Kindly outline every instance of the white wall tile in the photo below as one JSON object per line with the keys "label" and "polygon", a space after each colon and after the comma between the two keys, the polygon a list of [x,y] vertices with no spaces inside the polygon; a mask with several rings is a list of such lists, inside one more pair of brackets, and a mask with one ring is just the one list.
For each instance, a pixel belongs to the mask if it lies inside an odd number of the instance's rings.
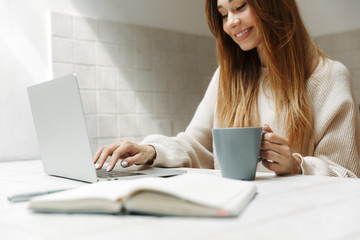
{"label": "white wall tile", "polygon": [[191,118],[189,120],[189,117],[182,115],[184,116],[177,116],[173,121],[173,135],[176,135],[181,132],[185,131],[185,130],[187,126],[190,122]]}
{"label": "white wall tile", "polygon": [[130,47],[125,45],[118,45],[117,55],[118,61],[118,66],[121,68],[134,68],[135,66],[135,52],[134,47]]}
{"label": "white wall tile", "polygon": [[120,43],[118,44],[132,47],[136,44],[134,44],[135,40],[134,25],[122,23],[117,23],[116,25],[117,43]]}
{"label": "white wall tile", "polygon": [[348,32],[343,32],[335,34],[329,35],[321,36],[315,39],[315,40],[321,48],[326,49],[326,53],[333,57],[337,60],[341,62],[349,69],[352,74],[352,82],[353,88],[356,92],[360,90],[360,29]]}
{"label": "white wall tile", "polygon": [[202,36],[199,36],[198,39],[198,52],[200,55],[204,55],[206,56],[210,55],[212,56],[216,56],[216,42],[214,38]]}
{"label": "white wall tile", "polygon": [[348,51],[353,49],[352,41],[350,32],[343,32],[345,33],[329,35],[328,40],[331,45],[330,44],[331,50],[330,48],[331,52],[339,52]]}
{"label": "white wall tile", "polygon": [[52,26],[51,28],[53,37],[54,36],[56,36],[68,38],[73,38],[74,33],[73,28],[74,30],[73,23],[73,17],[69,15],[60,13],[52,13],[51,16],[51,22]]}
{"label": "white wall tile", "polygon": [[137,100],[137,112],[141,114],[146,113],[146,114],[150,114],[153,113],[153,94],[151,93],[140,93],[140,92],[136,94]]}
{"label": "white wall tile", "polygon": [[97,138],[98,136],[97,132],[98,118],[96,115],[86,115],[85,118],[87,127],[87,131],[89,138]]}
{"label": "white wall tile", "polygon": [[96,102],[97,98],[96,95],[96,91],[86,90],[80,90],[80,94],[81,96],[84,113],[89,114],[96,114],[97,112],[97,106]]}
{"label": "white wall tile", "polygon": [[94,66],[80,65],[76,65],[75,67],[75,71],[77,76],[79,87],[83,89],[96,89],[96,69]]}
{"label": "white wall tile", "polygon": [[353,70],[360,69],[360,49],[358,50],[349,51],[338,53],[334,53],[335,59],[341,62],[348,68],[351,70]]}
{"label": "white wall tile", "polygon": [[138,70],[136,73],[136,79],[138,88],[136,89],[139,91],[145,91],[149,92],[150,91],[152,92],[154,88],[153,73],[150,71],[142,70]]}
{"label": "white wall tile", "polygon": [[198,61],[206,57],[204,56],[200,56],[197,54],[190,53],[188,54],[184,54],[184,73],[189,74],[195,74],[199,72]]}
{"label": "white wall tile", "polygon": [[184,78],[184,75],[175,73],[170,73],[169,91],[170,93],[174,93],[178,94],[183,93],[188,90],[186,89],[188,88],[187,83]]}
{"label": "white wall tile", "polygon": [[148,115],[138,115],[137,118],[137,126],[138,132],[140,136],[144,137],[151,134],[157,133],[157,128],[154,119],[155,118]]}
{"label": "white wall tile", "polygon": [[74,59],[74,44],[72,40],[67,39],[63,38],[53,37],[52,40],[52,58],[54,62],[56,62],[73,63]]}
{"label": "white wall tile", "polygon": [[95,65],[96,61],[95,60],[95,48],[95,42],[81,41],[76,41],[75,44],[75,63],[80,64]]}
{"label": "white wall tile", "polygon": [[98,21],[98,41],[112,43],[114,44],[118,42],[117,41],[116,23],[111,21]]}
{"label": "white wall tile", "polygon": [[152,69],[152,50],[148,48],[138,47],[137,46],[135,53],[135,67],[138,69]]}
{"label": "white wall tile", "polygon": [[118,83],[118,89],[121,90],[125,90],[134,91],[137,89],[136,72],[132,70],[127,70],[121,69],[120,68],[118,78],[119,76]]}
{"label": "white wall tile", "polygon": [[328,36],[328,38],[330,37],[332,45],[331,44],[331,49],[328,50],[331,52],[336,52],[349,51],[357,49],[360,49],[360,30],[356,30],[352,31],[335,34],[331,34],[333,35]]}
{"label": "white wall tile", "polygon": [[153,35],[152,33],[153,39],[153,49],[157,50],[170,51],[184,52],[185,48],[185,38],[183,33],[182,33],[171,31],[160,29],[153,29]]}
{"label": "white wall tile", "polygon": [[55,62],[52,64],[53,68],[53,78],[56,78],[72,74],[73,72],[74,74],[74,65],[70,63],[58,63]]}
{"label": "white wall tile", "polygon": [[198,94],[195,93],[187,95],[185,103],[187,107],[186,108],[186,112],[191,115],[193,115],[195,112],[202,99],[202,96]]}
{"label": "white wall tile", "polygon": [[164,51],[169,50],[169,47],[167,46],[169,41],[169,31],[162,29],[153,29],[152,36],[153,39],[152,46],[153,44],[152,48],[156,50],[162,50]]}
{"label": "white wall tile", "polygon": [[171,120],[156,120],[155,123],[157,128],[156,132],[160,134],[162,134],[168,136],[172,136],[174,135],[173,130],[173,121]]}
{"label": "white wall tile", "polygon": [[[118,121],[116,116],[100,116],[99,119],[99,137],[104,138],[112,138],[116,139],[118,135]],[[112,142],[111,140],[110,144]]]}
{"label": "white wall tile", "polygon": [[168,66],[168,61],[171,61],[167,56],[165,51],[157,50],[153,50],[152,55],[153,61],[152,59],[153,65],[153,69],[154,71],[163,72],[167,72],[170,70],[166,67]]}
{"label": "white wall tile", "polygon": [[80,17],[75,17],[74,22],[75,34],[75,38],[81,40],[86,40],[95,41],[97,37],[97,23],[95,19],[86,18]]}
{"label": "white wall tile", "polygon": [[103,43],[101,42],[96,44],[96,64],[99,66],[116,66],[117,64],[117,48],[115,44]]}
{"label": "white wall tile", "polygon": [[117,93],[114,91],[102,91],[98,92],[98,113],[108,113],[113,114],[117,113]]}
{"label": "white wall tile", "polygon": [[97,70],[97,76],[98,88],[100,89],[111,90],[115,90],[117,89],[117,85],[119,74],[119,72],[117,68],[107,67],[98,67]]}
{"label": "white wall tile", "polygon": [[153,44],[151,43],[153,42],[152,37],[152,28],[143,26],[135,25],[133,25],[133,29],[135,44],[135,46],[145,48],[151,48]]}
{"label": "white wall tile", "polygon": [[189,34],[185,34],[184,37],[184,52],[187,53],[196,54],[198,51],[198,37],[197,35]]}
{"label": "white wall tile", "polygon": [[169,90],[169,88],[170,74],[165,72],[159,72],[155,71],[153,72],[154,88],[154,92],[168,92]]}
{"label": "white wall tile", "polygon": [[136,135],[136,137],[130,136],[128,138],[127,136],[125,140],[130,141],[136,143],[138,143],[139,145],[140,141],[144,138],[141,138],[139,141],[139,139]]}
{"label": "white wall tile", "polygon": [[329,53],[331,49],[331,45],[332,45],[331,41],[328,36],[321,36],[314,39],[314,40],[317,46],[326,53],[329,54]]}
{"label": "white wall tile", "polygon": [[202,83],[203,95],[204,95],[209,86],[210,82],[212,78],[213,77],[206,77],[202,76]]}
{"label": "white wall tile", "polygon": [[122,138],[133,136],[137,136],[137,119],[136,115],[130,115],[132,116],[126,115],[121,115],[123,116],[119,116],[119,122],[118,120],[119,128],[119,137]]}
{"label": "white wall tile", "polygon": [[201,75],[193,74],[185,74],[183,78],[184,78],[185,87],[184,92],[185,93],[196,94],[200,96],[202,95],[203,88],[203,84]]}
{"label": "white wall tile", "polygon": [[360,70],[360,48],[358,49],[354,49],[353,52],[355,61],[352,69],[351,67],[351,70]]}
{"label": "white wall tile", "polygon": [[117,112],[121,114],[135,114],[137,111],[137,107],[136,109],[137,104],[137,100],[136,96],[134,92],[118,92],[118,107]]}
{"label": "white wall tile", "polygon": [[185,42],[184,33],[169,31],[169,38],[168,42],[170,49],[168,50],[173,51],[182,52],[182,54],[185,50]]}
{"label": "white wall tile", "polygon": [[108,137],[110,138],[104,137],[106,138],[99,138],[98,141],[98,147],[99,147],[111,144],[113,143],[117,140],[119,139],[116,137],[112,137],[114,138]]}
{"label": "white wall tile", "polygon": [[99,147],[98,142],[98,138],[93,138],[95,139],[90,139],[89,142],[92,154],[94,156],[97,151]]}
{"label": "white wall tile", "polygon": [[352,85],[354,90],[356,90],[360,91],[360,69],[358,69],[353,71],[352,72]]}
{"label": "white wall tile", "polygon": [[173,114],[182,114],[186,113],[187,108],[186,104],[186,100],[187,96],[183,94],[172,94],[169,103],[170,101],[170,112]]}
{"label": "white wall tile", "polygon": [[198,58],[198,63],[199,73],[203,75],[207,75],[211,76],[215,71],[217,67],[217,63],[216,56],[207,56],[209,57],[204,57]]}
{"label": "white wall tile", "polygon": [[169,95],[170,94],[164,93],[157,93],[155,94],[154,105],[154,110],[155,114],[166,114],[170,112]]}
{"label": "white wall tile", "polygon": [[351,43],[353,47],[353,49],[360,49],[360,29],[356,30],[355,30],[351,32],[350,33],[351,36],[350,37],[352,41],[352,43]]}
{"label": "white wall tile", "polygon": [[164,55],[166,56],[165,62],[166,60],[166,65],[165,65],[167,70],[176,73],[184,73],[185,67],[185,61],[186,63],[185,55],[184,53],[172,52],[168,52]]}

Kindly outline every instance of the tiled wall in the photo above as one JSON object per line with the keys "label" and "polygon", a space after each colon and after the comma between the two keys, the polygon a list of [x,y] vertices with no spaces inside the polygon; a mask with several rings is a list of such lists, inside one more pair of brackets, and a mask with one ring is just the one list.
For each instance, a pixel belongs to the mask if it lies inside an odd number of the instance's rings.
{"label": "tiled wall", "polygon": [[[129,24],[79,17],[58,13],[51,13],[53,76],[58,77],[77,72],[89,134],[91,140],[93,151],[102,145],[110,143],[120,138],[138,142],[148,134],[157,133],[171,136],[185,129],[203,95],[212,75],[216,68],[215,42],[213,38]],[[315,38],[316,43],[329,55],[345,64],[353,74],[353,85],[356,99],[360,104],[360,30],[323,36]]]}
{"label": "tiled wall", "polygon": [[353,87],[355,95],[358,105],[360,104],[360,29],[352,31],[321,36],[314,39],[320,48],[333,58],[343,63],[350,71],[352,73]]}
{"label": "tiled wall", "polygon": [[82,100],[93,151],[102,145],[110,143],[120,138],[138,142],[148,134],[157,133],[171,136],[185,129],[197,107],[216,68],[216,46],[213,38],[170,31],[128,24],[86,18],[57,13],[51,13],[52,37],[52,50],[53,72],[54,77],[59,77],[75,72],[78,77]]}

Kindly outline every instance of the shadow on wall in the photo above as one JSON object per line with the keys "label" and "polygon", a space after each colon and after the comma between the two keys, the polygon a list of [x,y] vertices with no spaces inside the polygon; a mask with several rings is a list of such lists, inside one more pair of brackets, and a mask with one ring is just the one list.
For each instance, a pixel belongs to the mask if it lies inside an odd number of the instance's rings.
{"label": "shadow on wall", "polygon": [[97,19],[86,18],[57,13],[52,13],[52,56],[54,77],[62,76],[73,72],[77,73],[90,137],[93,151],[101,145],[108,144],[119,138],[126,139],[138,142],[148,134],[158,133],[171,136],[185,129],[202,97],[216,67],[215,41],[213,38],[129,24]]}

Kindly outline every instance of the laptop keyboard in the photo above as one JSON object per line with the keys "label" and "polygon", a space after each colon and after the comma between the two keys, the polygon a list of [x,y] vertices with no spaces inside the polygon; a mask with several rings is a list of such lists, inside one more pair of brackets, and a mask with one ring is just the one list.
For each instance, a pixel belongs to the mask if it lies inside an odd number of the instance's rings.
{"label": "laptop keyboard", "polygon": [[104,169],[98,169],[97,171],[96,169],[97,176],[100,178],[112,178],[128,176],[140,175],[144,175],[143,173],[135,172],[127,172],[112,170],[114,171],[109,172]]}

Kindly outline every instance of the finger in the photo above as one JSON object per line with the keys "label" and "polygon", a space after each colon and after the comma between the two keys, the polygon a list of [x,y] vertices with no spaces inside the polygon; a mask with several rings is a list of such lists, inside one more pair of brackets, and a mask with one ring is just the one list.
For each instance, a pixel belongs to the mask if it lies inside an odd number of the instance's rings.
{"label": "finger", "polygon": [[263,139],[263,141],[268,141],[272,143],[278,144],[289,145],[289,143],[288,139],[278,135],[274,133],[269,133],[271,132],[264,134]]}
{"label": "finger", "polygon": [[96,169],[100,169],[104,166],[103,165],[109,156],[112,155],[112,154],[117,147],[117,145],[113,144],[106,146],[101,153],[99,158],[96,164],[95,163],[95,167]]}
{"label": "finger", "polygon": [[262,161],[263,166],[272,171],[274,171],[275,167],[276,169],[275,164],[278,164],[276,163],[265,160]]}
{"label": "finger", "polygon": [[103,146],[99,148],[96,152],[93,157],[94,163],[96,163],[99,157],[105,146]]}
{"label": "finger", "polygon": [[123,150],[121,145],[116,149],[115,149],[109,162],[107,169],[107,171],[112,171],[116,164],[120,158],[125,158],[129,155],[125,154],[127,153],[123,154],[124,150]]}
{"label": "finger", "polygon": [[289,146],[288,145],[276,144],[275,142],[275,144],[268,141],[262,141],[261,144],[260,150],[268,151],[268,150],[276,152],[281,155],[286,155],[284,156],[290,157],[291,153],[291,150]]}
{"label": "finger", "polygon": [[123,160],[122,159],[121,166],[125,168],[125,167],[129,167],[135,164],[140,165],[144,164],[145,163],[143,154],[138,154],[127,158]]}
{"label": "finger", "polygon": [[271,171],[275,172],[277,176],[278,175],[281,174],[281,167],[278,163],[274,162],[270,162],[266,160],[263,160],[262,162],[263,166],[270,170]]}
{"label": "finger", "polygon": [[[111,159],[109,164],[110,166],[111,167],[107,169],[113,169],[113,168],[118,160],[121,158],[127,159],[128,157],[132,155],[136,155],[139,151],[136,144],[133,143],[128,141],[123,141],[115,151],[114,149],[113,156]],[[121,161],[121,165],[124,167],[128,166],[128,165],[127,161]]]}
{"label": "finger", "polygon": [[263,129],[263,131],[268,131],[266,132],[272,133],[273,132],[269,125],[268,124],[264,124]]}
{"label": "finger", "polygon": [[279,164],[283,164],[285,160],[286,160],[284,156],[279,154],[279,153],[269,150],[265,150],[264,152],[263,150],[259,152],[259,157],[261,158],[270,160],[275,162]]}

